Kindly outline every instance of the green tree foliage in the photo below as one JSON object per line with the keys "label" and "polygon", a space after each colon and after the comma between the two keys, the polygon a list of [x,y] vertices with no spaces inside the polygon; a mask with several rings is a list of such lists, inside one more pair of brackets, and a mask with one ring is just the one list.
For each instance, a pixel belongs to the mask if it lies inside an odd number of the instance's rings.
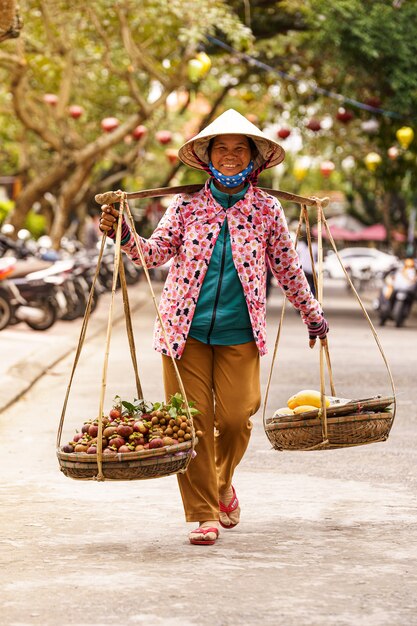
{"label": "green tree foliage", "polygon": [[392,109],[403,116],[415,118],[417,98],[417,42],[415,26],[417,17],[417,2],[404,2],[399,8],[395,8],[395,3],[379,0],[364,2],[357,0],[342,0],[332,3],[321,0],[311,0],[310,24],[312,28],[305,40],[305,46],[313,45],[316,53],[317,47],[322,50],[322,62],[335,66],[335,53],[339,72],[339,85],[343,85],[343,77],[348,78],[350,90],[354,90],[357,96],[362,96],[368,92],[379,96],[385,109]]}
{"label": "green tree foliage", "polygon": [[[417,40],[416,36],[417,2],[396,3],[379,0],[364,2],[357,0],[342,0],[332,3],[321,0],[311,0],[308,21],[311,28],[307,34],[302,35],[302,48],[305,52],[308,64],[314,58],[314,76],[321,86],[362,102],[372,104],[386,112],[372,114],[352,105],[355,117],[341,143],[334,147],[339,150],[339,160],[349,152],[357,158],[359,168],[355,177],[356,190],[361,195],[365,212],[364,219],[384,221],[389,230],[393,224],[406,230],[408,218],[405,206],[411,207],[417,201],[417,194],[410,184],[410,180],[414,179],[417,169],[415,140],[406,151],[401,149],[396,138],[396,131],[404,125],[413,127],[416,122],[417,98]],[[377,151],[383,159],[381,165],[372,176],[364,167],[363,158],[370,150]],[[367,134],[363,122],[373,116],[377,121],[379,126],[376,133]],[[399,156],[395,159],[388,158],[388,149],[393,146],[399,147]],[[322,105],[334,111],[338,103],[327,98]]]}

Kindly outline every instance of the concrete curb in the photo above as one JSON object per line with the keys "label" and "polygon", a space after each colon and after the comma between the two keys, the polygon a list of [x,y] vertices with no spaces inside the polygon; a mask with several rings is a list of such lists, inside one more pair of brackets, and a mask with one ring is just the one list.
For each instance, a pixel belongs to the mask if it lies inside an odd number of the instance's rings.
{"label": "concrete curb", "polygon": [[[23,396],[47,371],[76,350],[78,343],[81,326],[76,329],[69,327],[68,335],[64,338],[60,337],[53,337],[53,342],[41,349],[37,348],[26,357],[11,365],[5,374],[1,375],[0,396],[0,415]],[[98,319],[94,330],[89,329],[85,338],[85,344],[99,335],[105,333],[107,328],[107,314],[104,318]],[[130,305],[132,314],[146,303],[146,294],[139,289]],[[125,321],[124,312],[114,313],[113,324],[114,326]]]}

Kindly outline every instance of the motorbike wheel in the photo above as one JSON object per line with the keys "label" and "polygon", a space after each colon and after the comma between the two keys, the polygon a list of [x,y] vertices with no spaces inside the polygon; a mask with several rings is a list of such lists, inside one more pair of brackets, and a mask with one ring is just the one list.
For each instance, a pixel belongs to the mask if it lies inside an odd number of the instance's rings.
{"label": "motorbike wheel", "polygon": [[7,299],[0,293],[0,330],[2,330],[8,326],[11,320],[12,314],[12,310],[10,305]]}
{"label": "motorbike wheel", "polygon": [[397,300],[395,301],[393,309],[392,316],[395,322],[396,327],[401,327],[406,319],[407,314],[406,310],[407,306],[405,301]]}
{"label": "motorbike wheel", "polygon": [[69,308],[65,314],[61,319],[65,321],[72,321],[78,318],[83,316],[86,306],[86,294],[81,284],[75,281],[74,285],[75,295],[75,299],[72,300],[69,305]]}
{"label": "motorbike wheel", "polygon": [[44,315],[43,320],[36,322],[27,320],[26,323],[31,329],[40,331],[44,331],[48,329],[53,326],[57,319],[57,310],[54,304],[48,300],[44,300],[46,301],[36,303],[37,308],[39,308],[43,311]]}

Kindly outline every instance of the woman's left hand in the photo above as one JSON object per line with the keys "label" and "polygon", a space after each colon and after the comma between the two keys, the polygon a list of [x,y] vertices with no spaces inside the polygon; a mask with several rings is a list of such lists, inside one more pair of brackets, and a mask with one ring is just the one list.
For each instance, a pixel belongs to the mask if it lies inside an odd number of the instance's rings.
{"label": "woman's left hand", "polygon": [[[311,349],[314,348],[314,347],[316,343],[316,338],[312,339],[309,339],[309,346]],[[320,341],[323,346],[327,346],[327,337],[320,339]]]}
{"label": "woman's left hand", "polygon": [[309,337],[309,344],[310,348],[313,348],[316,342],[318,337],[323,344],[323,345],[327,345],[327,340],[326,338],[329,331],[329,325],[326,319],[323,316],[321,322],[313,322],[308,325]]}

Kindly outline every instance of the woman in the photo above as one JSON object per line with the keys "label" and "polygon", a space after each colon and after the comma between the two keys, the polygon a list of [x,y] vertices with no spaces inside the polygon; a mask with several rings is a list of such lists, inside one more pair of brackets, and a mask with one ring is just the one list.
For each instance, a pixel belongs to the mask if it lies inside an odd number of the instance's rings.
{"label": "woman", "polygon": [[[150,238],[140,240],[148,267],[157,267],[173,259],[160,301],[160,311],[188,398],[194,401],[200,412],[195,419],[195,427],[204,433],[198,444],[198,453],[185,474],[179,474],[178,479],[187,521],[200,523],[188,536],[192,544],[213,545],[219,536],[219,525],[229,529],[239,524],[240,506],[232,481],[234,473],[248,446],[252,426],[250,418],[259,408],[261,402],[259,357],[266,353],[266,277],[268,264],[290,302],[299,310],[309,332],[311,348],[318,336],[324,341],[329,327],[317,301],[313,298],[290,237],[282,208],[277,200],[256,187],[257,176],[263,169],[279,164],[284,158],[284,150],[236,111],[228,110],[179,149],[179,157],[186,165],[207,171],[210,177],[202,190],[191,195],[179,195],[172,202]],[[153,346],[162,354],[165,392],[167,399],[179,389],[169,352],[157,320]],[[135,262],[139,263],[136,245],[127,223],[122,224],[122,248]],[[100,228],[114,238],[113,227],[118,214],[112,206],[103,205]]]}

